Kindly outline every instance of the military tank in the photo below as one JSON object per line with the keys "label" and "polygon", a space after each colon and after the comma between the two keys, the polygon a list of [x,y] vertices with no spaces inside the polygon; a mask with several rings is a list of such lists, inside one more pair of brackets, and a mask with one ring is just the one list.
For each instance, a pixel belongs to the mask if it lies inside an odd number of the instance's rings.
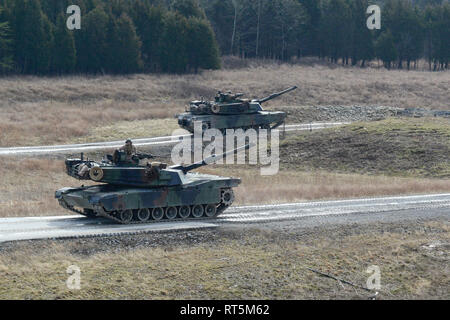
{"label": "military tank", "polygon": [[183,113],[176,116],[180,127],[192,133],[194,132],[194,122],[200,122],[203,131],[212,128],[220,129],[224,134],[227,129],[266,129],[270,130],[278,127],[283,124],[287,116],[285,112],[277,111],[274,112],[264,111],[262,107],[263,103],[276,98],[298,88],[295,86],[261,99],[240,99],[245,95],[241,93],[234,94],[230,92],[226,93],[218,92],[214,101],[206,101],[202,100],[190,102],[189,108]]}
{"label": "military tank", "polygon": [[100,184],[90,186],[82,186],[78,188],[63,188],[56,191],[55,196],[62,207],[76,213],[91,217],[105,217],[123,224],[143,223],[164,221],[215,218],[232,204],[235,198],[232,188],[240,185],[241,179],[194,173],[190,171],[212,163],[228,154],[250,146],[245,146],[220,155],[215,155],[200,162],[189,165],[178,165],[168,166],[164,163],[156,162],[140,165],[133,161],[126,161],[126,156],[123,151],[116,150],[113,156],[108,156],[100,162],[84,159],[83,153],[79,159],[66,159],[65,164],[68,175],[79,180],[93,181]]}

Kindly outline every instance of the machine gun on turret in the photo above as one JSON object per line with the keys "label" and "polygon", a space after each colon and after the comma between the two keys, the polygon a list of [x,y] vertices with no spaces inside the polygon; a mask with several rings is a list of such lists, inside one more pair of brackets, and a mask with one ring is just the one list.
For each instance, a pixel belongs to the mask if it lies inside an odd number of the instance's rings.
{"label": "machine gun on turret", "polygon": [[135,159],[141,160],[148,159],[152,159],[155,157],[151,154],[147,153],[138,153],[132,157]]}
{"label": "machine gun on turret", "polygon": [[244,96],[244,93],[240,93],[232,94],[231,92],[225,93],[219,91],[215,98],[215,102],[218,103],[236,103],[242,102],[238,99]]}

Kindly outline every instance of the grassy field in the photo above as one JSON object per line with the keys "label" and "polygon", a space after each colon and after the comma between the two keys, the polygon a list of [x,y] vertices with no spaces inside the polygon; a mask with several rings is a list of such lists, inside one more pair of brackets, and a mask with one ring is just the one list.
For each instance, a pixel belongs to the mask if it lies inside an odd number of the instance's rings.
{"label": "grassy field", "polygon": [[0,78],[0,147],[78,142],[99,141],[111,138],[144,137],[170,132],[176,125],[173,115],[183,111],[189,100],[213,96],[217,90],[231,90],[248,93],[250,97],[263,96],[292,85],[299,86],[297,90],[267,104],[267,109],[275,109],[280,106],[333,105],[385,105],[397,107],[425,107],[448,110],[450,97],[450,72],[433,73],[418,71],[407,71],[316,66],[269,64],[232,70],[206,71],[197,75],[146,75],[85,77],[77,76],[58,78],[16,77]]}
{"label": "grassy field", "polygon": [[[307,267],[330,273],[363,286],[368,276],[365,269],[372,265],[380,265],[382,274],[380,299],[449,299],[448,264],[449,222],[421,220],[409,222],[317,226],[311,229],[270,230],[261,226],[234,228],[222,227],[217,230],[71,240],[4,243],[0,244],[0,299],[107,299],[111,298],[144,299],[330,299],[367,298],[369,294],[310,272]],[[24,77],[0,78],[0,147],[111,140],[168,135],[177,127],[173,114],[183,111],[187,102],[200,96],[211,97],[217,89],[243,91],[259,97],[291,85],[298,85],[300,89],[269,104],[268,109],[286,105],[291,110],[308,105],[386,105],[400,107],[424,107],[449,110],[450,72],[395,71],[319,66],[270,64],[184,76],[153,75],[47,78]],[[257,166],[212,166],[200,169],[201,172],[242,178],[242,184],[236,188],[236,205],[256,204],[393,195],[450,192],[450,135],[448,119],[415,119],[410,118],[358,123],[322,132],[304,132],[289,136],[281,145],[281,170],[277,176],[262,177]],[[53,197],[55,189],[82,184],[65,174],[63,158],[24,158],[2,157],[0,169],[0,217],[60,215],[71,213],[61,208]],[[66,288],[67,268],[72,264],[81,268],[81,291],[72,291]]]}
{"label": "grassy field", "polygon": [[[311,268],[335,275],[361,286],[366,286],[367,268],[372,265],[380,266],[382,287],[378,299],[449,299],[448,267],[444,263],[448,257],[448,247],[450,231],[448,222],[431,221],[418,224],[384,224],[317,228],[303,232],[283,232],[249,229],[245,232],[228,229],[188,233],[130,236],[111,239],[92,239],[61,241],[46,241],[14,243],[0,248],[0,299],[276,299],[366,299],[372,294],[320,276],[306,268]],[[71,265],[79,266],[81,273],[81,290],[70,290],[66,287],[67,269]]]}

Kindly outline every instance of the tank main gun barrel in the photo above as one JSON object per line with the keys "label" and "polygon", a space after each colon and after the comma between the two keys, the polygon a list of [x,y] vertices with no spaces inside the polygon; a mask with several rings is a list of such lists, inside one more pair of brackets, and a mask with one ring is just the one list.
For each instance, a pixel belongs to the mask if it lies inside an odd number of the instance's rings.
{"label": "tank main gun barrel", "polygon": [[210,157],[203,159],[203,160],[193,164],[185,166],[181,165],[176,165],[171,167],[171,169],[179,169],[186,173],[190,171],[206,165],[212,164],[226,156],[230,154],[233,154],[241,150],[246,150],[255,145],[253,144],[250,144],[243,146],[219,155],[213,155]]}
{"label": "tank main gun barrel", "polygon": [[294,90],[297,89],[297,86],[294,86],[287,89],[277,93],[275,93],[269,96],[262,99],[255,100],[261,104],[278,97],[284,94]]}

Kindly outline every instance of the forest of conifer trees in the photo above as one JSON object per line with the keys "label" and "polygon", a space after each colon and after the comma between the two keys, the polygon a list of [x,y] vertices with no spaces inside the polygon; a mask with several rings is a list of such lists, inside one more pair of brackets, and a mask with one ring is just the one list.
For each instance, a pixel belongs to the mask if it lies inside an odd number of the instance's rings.
{"label": "forest of conifer trees", "polygon": [[[0,0],[0,67],[3,72],[26,74],[108,73],[117,74],[140,72],[161,72],[176,73],[195,72],[199,69],[216,69],[220,67],[219,51],[212,29],[204,13],[196,1],[173,1],[168,8],[161,3],[145,0],[124,1],[115,0]],[[66,8],[74,3],[82,9],[81,30],[69,30],[66,26],[67,15]]]}
{"label": "forest of conifer trees", "polygon": [[[220,55],[235,55],[244,58],[261,58],[285,61],[306,56],[314,56],[336,63],[365,66],[369,60],[380,59],[386,68],[414,68],[418,59],[426,59],[430,70],[448,70],[450,57],[450,3],[446,0],[391,0],[379,1],[357,0],[0,0],[0,74],[35,74],[39,75],[84,74],[120,74],[140,72],[186,73],[196,72],[200,69],[220,69]],[[366,26],[367,15],[366,10],[369,4],[379,4],[382,9],[381,30],[369,30]],[[74,4],[81,8],[81,30],[70,30],[66,27],[67,7]]]}

